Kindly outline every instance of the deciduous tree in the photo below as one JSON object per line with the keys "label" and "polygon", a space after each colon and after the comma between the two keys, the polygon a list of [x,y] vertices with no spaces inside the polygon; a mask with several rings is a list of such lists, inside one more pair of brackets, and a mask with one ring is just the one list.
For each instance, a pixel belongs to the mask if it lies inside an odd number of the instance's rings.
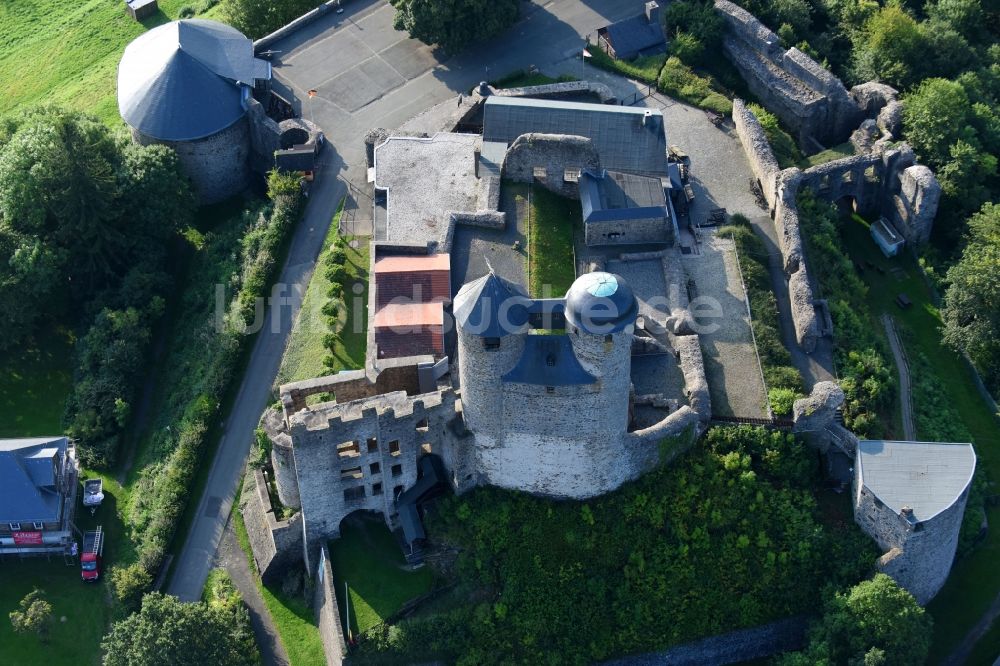
{"label": "deciduous tree", "polygon": [[397,30],[405,30],[414,38],[429,44],[437,44],[450,53],[455,53],[475,42],[489,38],[512,24],[518,18],[520,0],[390,0],[395,9],[394,26]]}

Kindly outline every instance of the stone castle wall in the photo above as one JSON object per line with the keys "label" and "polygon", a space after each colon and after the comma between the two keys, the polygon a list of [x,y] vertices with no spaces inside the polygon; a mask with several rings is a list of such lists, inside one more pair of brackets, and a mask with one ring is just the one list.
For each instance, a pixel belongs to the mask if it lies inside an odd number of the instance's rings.
{"label": "stone castle wall", "polygon": [[[591,140],[586,137],[567,135],[529,133],[519,136],[507,149],[501,169],[504,177],[517,182],[540,184],[559,195],[571,198],[579,198],[577,182],[566,181],[564,177],[566,169],[598,169],[600,165],[600,158]],[[545,168],[545,176],[536,178],[534,174],[537,167]]]}
{"label": "stone castle wall", "polygon": [[287,520],[278,520],[274,514],[263,473],[260,469],[254,469],[246,477],[240,501],[240,508],[251,545],[252,551],[257,568],[265,584],[276,584],[280,582],[288,568],[301,561],[303,550],[302,513],[297,513]]}
{"label": "stone castle wall", "polygon": [[323,544],[320,548],[315,579],[313,606],[317,621],[317,625],[324,650],[327,666],[340,666],[347,654],[347,647],[343,632],[343,625],[339,611],[334,584],[334,579],[327,546]]}
{"label": "stone castle wall", "polygon": [[840,81],[811,58],[794,47],[786,50],[781,47],[779,37],[747,11],[727,0],[716,0],[715,7],[727,26],[723,44],[726,55],[740,72],[752,93],[798,135],[800,144],[809,145],[813,139],[827,145],[839,143],[846,139],[864,116],[862,111]]}
{"label": "stone castle wall", "polygon": [[218,202],[241,193],[249,184],[248,158],[250,151],[250,122],[245,116],[227,128],[209,137],[192,141],[162,141],[146,135],[133,128],[131,132],[134,142],[143,145],[161,144],[172,148],[177,154],[183,171],[190,179],[201,204],[209,204]]}

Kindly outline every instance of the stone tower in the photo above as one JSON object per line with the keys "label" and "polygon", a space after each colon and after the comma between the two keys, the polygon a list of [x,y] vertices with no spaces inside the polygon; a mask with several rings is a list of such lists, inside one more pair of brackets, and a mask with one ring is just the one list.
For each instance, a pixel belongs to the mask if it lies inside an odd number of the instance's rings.
{"label": "stone tower", "polygon": [[[622,278],[608,273],[590,273],[576,280],[564,299],[530,299],[517,287],[491,274],[466,286],[455,298],[463,413],[467,427],[475,436],[476,465],[481,482],[557,497],[588,497],[612,490],[632,475],[622,448],[629,422],[630,356],[637,306],[632,290]],[[552,316],[547,323],[540,320],[545,312]]]}

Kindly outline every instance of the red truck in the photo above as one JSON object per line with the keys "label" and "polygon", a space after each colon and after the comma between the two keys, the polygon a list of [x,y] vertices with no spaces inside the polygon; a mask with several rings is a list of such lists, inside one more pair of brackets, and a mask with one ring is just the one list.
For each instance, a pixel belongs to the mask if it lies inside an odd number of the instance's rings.
{"label": "red truck", "polygon": [[88,582],[96,582],[99,578],[101,569],[103,548],[104,543],[102,527],[98,526],[96,530],[85,532],[83,536],[83,546],[80,557],[81,567],[81,576],[83,581]]}

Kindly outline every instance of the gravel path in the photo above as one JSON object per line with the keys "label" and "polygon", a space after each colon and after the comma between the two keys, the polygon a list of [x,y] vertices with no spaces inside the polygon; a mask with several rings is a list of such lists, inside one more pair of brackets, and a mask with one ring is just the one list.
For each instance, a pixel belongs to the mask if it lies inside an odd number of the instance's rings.
{"label": "gravel path", "polygon": [[883,314],[882,319],[898,371],[899,377],[901,408],[904,436],[908,441],[916,441],[916,436],[913,415],[910,378],[907,360],[892,317],[888,314]]}

